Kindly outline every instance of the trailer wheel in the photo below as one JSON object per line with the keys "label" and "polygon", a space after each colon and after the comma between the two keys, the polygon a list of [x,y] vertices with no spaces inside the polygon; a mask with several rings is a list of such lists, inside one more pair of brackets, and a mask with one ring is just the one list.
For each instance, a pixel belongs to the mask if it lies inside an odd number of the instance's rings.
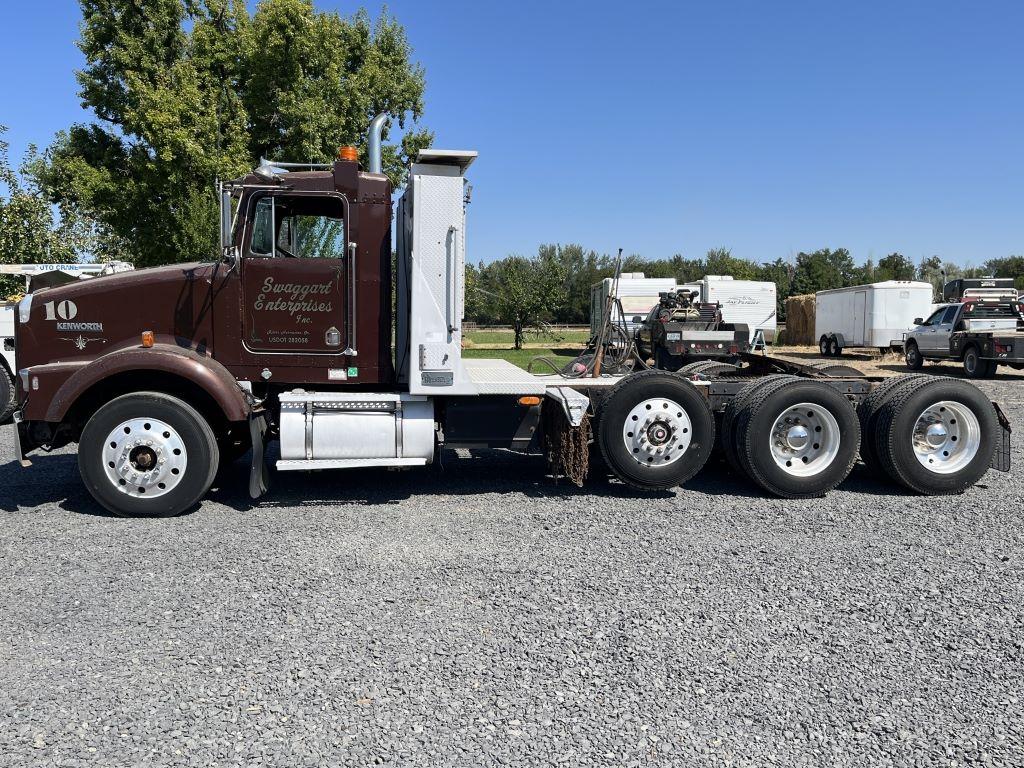
{"label": "trailer wheel", "polygon": [[921,381],[933,380],[928,374],[906,374],[886,379],[875,388],[859,405],[857,410],[861,431],[861,439],[860,456],[865,465],[872,470],[881,469],[875,449],[875,439],[878,417],[881,407],[901,388],[905,386],[917,386]]}
{"label": "trailer wheel", "polygon": [[160,393],[142,392],[119,397],[102,406],[90,419],[83,430],[79,444],[78,462],[81,475],[88,490],[103,507],[120,516],[165,517],[177,515],[193,507],[211,486],[219,465],[219,457],[216,439],[208,423],[194,408],[177,398]]}
{"label": "trailer wheel", "polygon": [[827,335],[822,335],[819,341],[819,351],[822,356],[830,356],[830,341]]}
{"label": "trailer wheel", "polygon": [[994,372],[995,367],[990,360],[983,359],[981,356],[977,346],[971,345],[965,351],[963,361],[963,367],[966,377],[972,379],[987,378],[991,378]]}
{"label": "trailer wheel", "polygon": [[738,430],[737,426],[739,415],[750,400],[761,391],[776,387],[787,381],[799,381],[799,378],[790,374],[773,374],[756,379],[739,391],[728,403],[722,416],[720,445],[727,460],[732,467],[742,473],[746,471],[739,461],[737,440]]}
{"label": "trailer wheel", "polygon": [[961,380],[941,378],[899,388],[880,410],[874,440],[880,465],[893,479],[911,490],[927,495],[957,494],[962,492],[979,480],[989,468],[1000,427],[992,403],[974,386]]}
{"label": "trailer wheel", "polygon": [[829,340],[828,347],[829,345],[829,356],[840,356],[843,349],[838,339],[833,335]]}
{"label": "trailer wheel", "polygon": [[905,351],[905,361],[908,368],[912,370],[919,370],[923,367],[924,359],[916,343],[912,341],[907,343]]}
{"label": "trailer wheel", "polygon": [[5,366],[0,365],[0,424],[5,424],[9,422],[16,408],[15,389],[13,381]]}
{"label": "trailer wheel", "polygon": [[786,498],[807,498],[825,495],[848,476],[857,457],[860,441],[860,430],[855,410],[847,399],[826,384],[816,381],[796,380],[765,388],[753,396],[744,406],[737,422],[737,452],[740,463],[748,476],[767,491]]}
{"label": "trailer wheel", "polygon": [[598,429],[601,452],[612,473],[626,484],[642,490],[666,489],[678,486],[690,478],[703,467],[714,445],[714,420],[710,406],[705,398],[692,383],[678,376],[658,371],[646,371],[625,378],[609,392],[602,405]]}

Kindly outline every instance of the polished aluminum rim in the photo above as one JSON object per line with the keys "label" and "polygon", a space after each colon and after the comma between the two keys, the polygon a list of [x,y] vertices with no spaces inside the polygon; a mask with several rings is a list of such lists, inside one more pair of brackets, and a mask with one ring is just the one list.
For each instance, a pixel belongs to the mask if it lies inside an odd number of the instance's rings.
{"label": "polished aluminum rim", "polygon": [[812,476],[824,471],[835,459],[838,454],[841,440],[838,422],[828,409],[818,404],[804,402],[789,407],[777,416],[771,429],[769,444],[773,460],[787,474],[800,477]]}
{"label": "polished aluminum rim", "polygon": [[666,466],[681,458],[689,446],[692,436],[692,423],[685,409],[673,400],[661,398],[654,398],[638,403],[627,415],[622,431],[623,442],[629,452],[638,463],[644,466]]}
{"label": "polished aluminum rim", "polygon": [[940,401],[926,408],[917,418],[911,439],[916,458],[929,471],[941,474],[954,473],[966,467],[977,455],[981,442],[981,430],[979,422],[972,410],[963,404],[955,401]]}
{"label": "polished aluminum rim", "polygon": [[187,452],[183,441],[173,427],[157,419],[136,418],[121,423],[108,435],[103,448],[104,469],[109,480],[118,490],[132,497],[145,498],[159,497],[173,490],[181,481],[184,476],[187,464]]}

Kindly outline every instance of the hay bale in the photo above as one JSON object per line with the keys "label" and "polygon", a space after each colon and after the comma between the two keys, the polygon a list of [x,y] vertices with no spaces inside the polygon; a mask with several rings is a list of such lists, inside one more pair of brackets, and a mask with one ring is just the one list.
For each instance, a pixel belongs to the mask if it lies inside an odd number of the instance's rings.
{"label": "hay bale", "polygon": [[814,335],[815,331],[815,294],[806,294],[804,295],[791,296],[786,299],[786,343],[790,345],[817,345],[817,340]]}

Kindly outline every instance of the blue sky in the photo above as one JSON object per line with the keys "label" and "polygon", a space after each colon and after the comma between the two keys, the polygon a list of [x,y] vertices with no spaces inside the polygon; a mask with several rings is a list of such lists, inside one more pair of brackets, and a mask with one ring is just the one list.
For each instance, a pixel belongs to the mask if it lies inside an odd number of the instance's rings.
{"label": "blue sky", "polygon": [[[765,261],[820,247],[848,247],[858,261],[897,250],[916,260],[931,253],[966,264],[1024,251],[1024,63],[1020,52],[1024,2],[889,2],[513,3],[392,0],[387,7],[403,22],[428,80],[426,124],[436,131],[438,147],[480,150],[471,174],[474,192],[468,229],[469,256],[475,261],[534,251],[541,242],[577,242],[599,251],[639,253],[647,257],[696,256],[723,245],[739,256]],[[79,6],[67,0],[7,4],[5,45],[0,49],[0,112],[16,159],[29,142],[46,145],[55,131],[83,117],[72,70],[83,63],[76,46]],[[319,0],[316,7],[351,13],[358,5]]]}

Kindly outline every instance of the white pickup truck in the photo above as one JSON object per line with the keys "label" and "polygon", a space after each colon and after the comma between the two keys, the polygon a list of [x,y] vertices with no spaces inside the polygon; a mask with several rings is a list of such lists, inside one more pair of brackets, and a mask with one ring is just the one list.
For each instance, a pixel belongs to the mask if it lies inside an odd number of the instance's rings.
{"label": "white pickup truck", "polygon": [[1024,368],[1024,310],[1018,300],[977,298],[962,302],[939,305],[927,319],[915,318],[915,328],[905,335],[905,357],[907,366],[914,370],[920,369],[925,360],[941,361],[950,360],[961,362],[967,378],[988,378],[994,375],[998,365],[1008,365],[1016,369]]}

